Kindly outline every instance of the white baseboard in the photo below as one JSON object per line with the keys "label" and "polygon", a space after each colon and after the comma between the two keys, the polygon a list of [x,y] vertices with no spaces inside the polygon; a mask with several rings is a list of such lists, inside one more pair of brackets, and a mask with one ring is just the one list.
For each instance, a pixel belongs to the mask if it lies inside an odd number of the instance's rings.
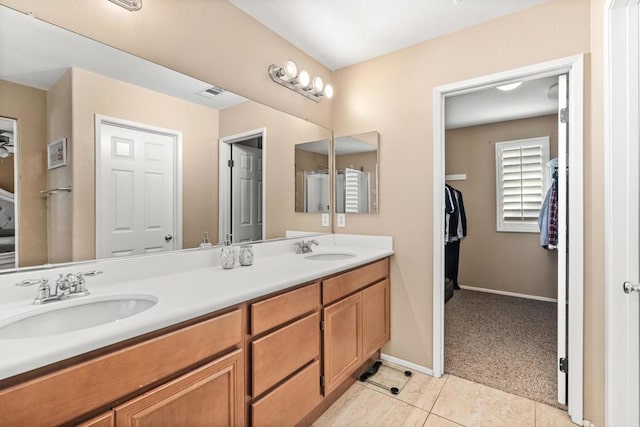
{"label": "white baseboard", "polygon": [[427,375],[434,376],[432,370],[426,367],[410,362],[382,353],[381,354],[381,359],[413,370]]}
{"label": "white baseboard", "polygon": [[553,302],[557,303],[557,299],[550,298],[525,294],[503,291],[485,288],[475,287],[463,285],[459,285],[461,289],[482,292],[497,294],[522,298],[542,301],[549,302]]}

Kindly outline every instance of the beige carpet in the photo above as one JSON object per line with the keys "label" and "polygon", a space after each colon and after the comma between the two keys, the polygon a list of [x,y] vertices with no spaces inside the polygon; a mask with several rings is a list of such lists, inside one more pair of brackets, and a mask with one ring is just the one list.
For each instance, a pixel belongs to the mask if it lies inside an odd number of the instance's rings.
{"label": "beige carpet", "polygon": [[557,402],[556,361],[556,304],[554,303],[465,290],[456,290],[454,296],[445,306],[445,372],[542,403],[562,408]]}

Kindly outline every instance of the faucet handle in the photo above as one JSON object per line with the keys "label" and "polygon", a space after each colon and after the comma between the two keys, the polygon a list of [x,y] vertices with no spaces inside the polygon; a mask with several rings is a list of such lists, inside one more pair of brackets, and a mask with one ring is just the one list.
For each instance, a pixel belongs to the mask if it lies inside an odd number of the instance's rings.
{"label": "faucet handle", "polygon": [[44,285],[48,283],[48,279],[44,277],[43,277],[39,279],[26,279],[21,281],[17,283],[15,283],[15,286],[25,287],[30,286],[41,284],[43,284]]}

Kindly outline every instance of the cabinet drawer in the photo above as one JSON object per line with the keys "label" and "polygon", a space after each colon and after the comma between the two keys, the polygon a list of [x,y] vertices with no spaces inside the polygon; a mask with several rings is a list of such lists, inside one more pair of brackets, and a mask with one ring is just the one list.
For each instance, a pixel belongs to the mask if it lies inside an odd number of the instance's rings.
{"label": "cabinet drawer", "polygon": [[306,364],[319,356],[320,348],[320,316],[317,312],[278,330],[264,337],[252,342],[252,365],[253,369],[252,396],[256,397]]}
{"label": "cabinet drawer", "polygon": [[252,404],[253,426],[294,426],[300,421],[320,403],[322,399],[320,389],[320,362],[316,361],[260,400]]}
{"label": "cabinet drawer", "polygon": [[335,277],[323,281],[322,295],[323,297],[323,304],[326,305],[380,280],[388,277],[389,267],[389,260],[386,258],[384,259]]}
{"label": "cabinet drawer", "polygon": [[96,358],[4,390],[0,391],[0,406],[2,413],[2,425],[58,425],[136,391],[141,387],[159,380],[224,350],[242,343],[242,310],[238,309],[231,312]]}
{"label": "cabinet drawer", "polygon": [[319,292],[320,286],[318,282],[314,284],[276,296],[260,302],[251,305],[251,331],[252,335],[256,335],[283,324],[299,316],[318,310],[319,302]]}

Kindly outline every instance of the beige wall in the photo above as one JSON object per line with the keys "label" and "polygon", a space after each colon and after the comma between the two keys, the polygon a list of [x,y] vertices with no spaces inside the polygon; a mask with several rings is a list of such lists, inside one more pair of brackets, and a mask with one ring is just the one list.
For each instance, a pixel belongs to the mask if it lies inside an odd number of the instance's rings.
{"label": "beige wall", "polygon": [[95,114],[99,114],[182,132],[183,174],[183,244],[185,248],[198,246],[202,239],[204,231],[208,231],[211,241],[217,242],[218,222],[217,196],[218,188],[217,164],[218,111],[79,69],[73,69],[73,186],[74,190],[73,213],[73,260],[95,259],[95,213],[94,208]]}
{"label": "beige wall", "polygon": [[329,227],[321,227],[321,214],[295,213],[295,161],[294,148],[295,144],[331,138],[331,131],[309,122],[254,102],[246,102],[220,111],[220,137],[230,136],[261,128],[266,128],[266,137],[264,142],[266,175],[266,190],[267,194],[266,209],[267,239],[285,236],[285,230],[329,232]]}
{"label": "beige wall", "polygon": [[146,1],[140,11],[132,13],[106,0],[1,0],[0,3],[47,21],[215,85],[328,127],[331,123],[331,99],[315,103],[284,87],[271,81],[266,70],[271,63],[282,64],[290,58],[295,60],[299,68],[307,70],[312,76],[318,75],[326,82],[331,82],[331,74],[329,70],[297,48],[238,9],[225,0],[160,0]]}
{"label": "beige wall", "polygon": [[[434,87],[441,85],[590,51],[590,3],[583,0],[552,0],[542,4],[335,72],[333,77],[336,94],[334,98],[333,127],[336,135],[353,134],[376,128],[380,133],[380,215],[347,215],[346,227],[338,232],[393,235],[395,255],[392,261],[392,320],[391,342],[384,347],[385,353],[428,367],[432,366],[432,177],[431,173],[433,129],[432,118],[432,95]],[[603,322],[602,310],[585,315],[585,347],[595,351],[596,356],[585,356],[585,378],[601,375],[600,355],[603,342],[597,334]],[[585,399],[591,405],[585,409],[585,417],[597,422],[602,419],[601,381],[585,380]],[[602,299],[601,291],[592,289],[594,281],[601,283],[601,275],[594,276],[593,268],[600,269],[601,259],[587,258],[586,263],[585,291],[596,293],[585,297],[588,305],[593,298]],[[585,133],[585,152],[592,157],[590,132],[588,127]],[[587,213],[587,223],[599,236],[600,228]],[[586,192],[598,194],[601,190],[592,188],[593,184],[589,178],[586,183]],[[405,191],[409,183],[415,183],[418,178],[421,185],[412,191]],[[586,245],[597,243],[588,229]],[[594,165],[587,163],[585,177],[592,175]],[[595,255],[592,248],[587,248],[587,254],[601,256],[600,248]],[[592,209],[587,199],[586,210]]]}
{"label": "beige wall", "polygon": [[47,224],[46,209],[46,199],[42,197],[39,192],[46,188],[46,160],[45,155],[47,134],[46,129],[47,92],[1,80],[0,81],[0,116],[17,120],[19,152],[19,170],[30,172],[20,174],[18,183],[19,189],[18,213],[20,222],[18,240],[20,266],[40,265],[47,262],[47,242],[46,228]]}
{"label": "beige wall", "polygon": [[459,283],[463,285],[551,298],[557,298],[557,252],[544,250],[539,243],[539,233],[496,232],[496,199],[495,142],[546,136],[550,136],[551,159],[557,156],[557,116],[554,114],[540,117],[448,130],[445,135],[445,170],[447,174],[465,173],[468,179],[448,183],[463,193],[469,234],[461,241]]}
{"label": "beige wall", "polygon": [[[49,170],[47,174],[47,189],[62,188],[72,185],[73,157],[74,142],[72,136],[72,70],[68,70],[49,90],[47,96],[47,144],[66,137],[67,151],[67,165]],[[48,263],[54,263],[67,262],[72,260],[73,222],[73,200],[76,189],[72,187],[72,193],[66,192],[58,192],[47,197],[47,243]]]}
{"label": "beige wall", "polygon": [[295,155],[295,212],[304,212],[304,171],[313,171],[326,169],[328,171],[329,166],[328,155],[303,150],[295,148]]}

